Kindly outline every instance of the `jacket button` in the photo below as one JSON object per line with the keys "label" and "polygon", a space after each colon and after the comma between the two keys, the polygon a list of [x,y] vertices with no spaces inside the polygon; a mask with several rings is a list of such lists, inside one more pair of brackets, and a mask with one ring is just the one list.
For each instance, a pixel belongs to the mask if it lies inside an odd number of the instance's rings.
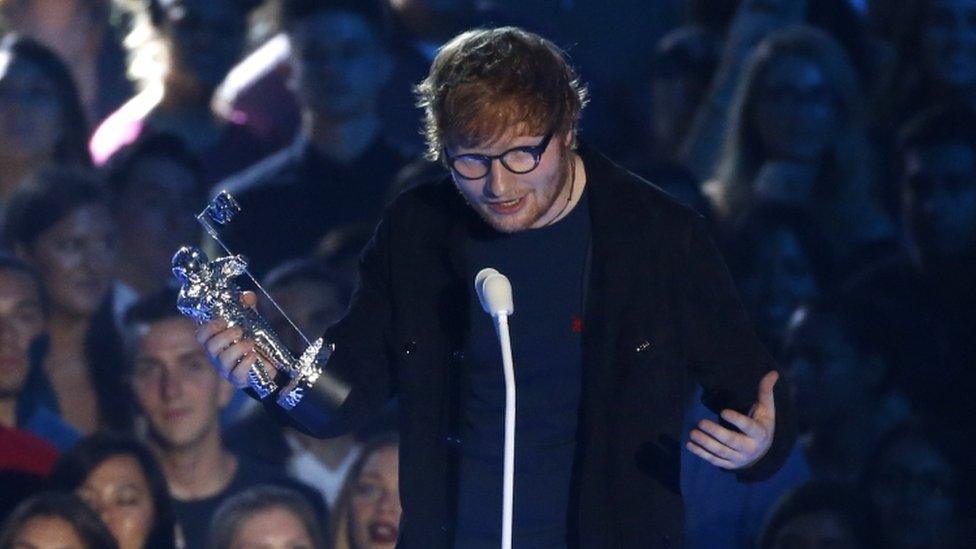
{"label": "jacket button", "polygon": [[402,353],[406,356],[410,356],[416,349],[417,343],[414,339],[402,345]]}
{"label": "jacket button", "polygon": [[634,350],[635,353],[643,353],[651,348],[651,344],[648,340],[644,340],[637,345]]}

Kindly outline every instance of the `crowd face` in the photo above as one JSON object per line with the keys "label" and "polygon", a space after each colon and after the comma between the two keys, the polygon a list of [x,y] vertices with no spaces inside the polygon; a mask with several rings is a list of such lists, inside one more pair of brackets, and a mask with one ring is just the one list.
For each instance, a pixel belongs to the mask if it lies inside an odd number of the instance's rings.
{"label": "crowd face", "polygon": [[976,4],[968,0],[929,0],[921,34],[921,55],[924,69],[933,80],[951,89],[964,90],[976,90]]}
{"label": "crowd face", "polygon": [[376,109],[379,95],[391,76],[392,61],[378,35],[378,31],[364,18],[353,13],[335,10],[319,12],[299,22],[291,35],[297,93],[306,107],[316,114],[328,118],[345,118],[358,116]]}
{"label": "crowd face", "polygon": [[916,437],[907,437],[892,446],[880,459],[873,483],[869,488],[869,495],[880,523],[880,530],[884,532],[890,548],[933,547],[939,539],[951,531],[956,509],[955,488],[957,482],[952,468],[929,442]]}
{"label": "crowd face", "polygon": [[4,156],[16,155],[25,159],[44,160],[52,157],[62,134],[62,105],[54,82],[46,76],[42,69],[34,64],[6,53],[0,53],[0,140],[4,145]]}
{"label": "crowd face", "polygon": [[795,517],[782,526],[775,538],[772,545],[772,549],[816,549],[828,547],[834,549],[857,549],[859,545],[853,535],[843,522],[834,512],[825,510],[805,514]]}
{"label": "crowd face", "polygon": [[116,235],[108,208],[104,204],[91,203],[78,208],[41,234],[29,248],[19,251],[39,272],[51,299],[52,308],[72,316],[91,316],[102,303],[111,285],[115,259]]}
{"label": "crowd face", "polygon": [[759,136],[765,157],[770,160],[815,161],[821,159],[835,135],[838,122],[837,100],[824,72],[817,64],[810,60],[796,55],[787,55],[773,61],[758,82],[754,103],[753,124]]}
{"label": "crowd face", "polygon": [[230,546],[233,549],[315,549],[315,544],[303,521],[287,508],[276,507],[257,512],[246,519],[238,527]]}
{"label": "crowd face", "polygon": [[972,146],[961,143],[947,143],[942,145],[922,148],[908,153],[905,158],[907,185],[905,197],[909,228],[925,256],[956,257],[971,253],[976,246],[976,151]]}
{"label": "crowd face", "polygon": [[[287,311],[289,316],[298,328],[307,336],[316,337],[341,318],[346,309],[346,304],[340,292],[329,284],[312,280],[299,280],[285,286],[273,289],[271,293],[283,311]],[[268,305],[266,301],[261,301],[262,313],[287,346],[295,352],[301,352],[306,346],[300,337],[279,312]]]}
{"label": "crowd face", "polygon": [[86,545],[73,525],[62,518],[53,516],[36,516],[28,521],[16,536],[12,547],[27,549],[45,549],[49,548],[66,549],[87,549]]}
{"label": "crowd face", "polygon": [[398,449],[394,446],[387,446],[378,450],[368,457],[352,488],[350,532],[356,549],[370,549],[393,548],[396,543],[402,509],[400,504],[398,482]]}
{"label": "crowd face", "polygon": [[[454,182],[470,206],[490,225],[499,232],[511,233],[543,226],[555,218],[566,203],[570,185],[572,155],[569,149],[571,133],[552,137],[536,168],[528,173],[520,174],[513,173],[503,166],[500,160],[493,160],[489,174],[479,179],[464,179],[452,170]],[[493,144],[470,148],[461,147],[449,148],[447,152],[449,157],[465,154],[497,155],[513,148],[539,145],[544,139],[545,135],[522,135],[510,130]],[[576,179],[581,178],[583,174],[577,172]]]}
{"label": "crowd face", "polygon": [[92,470],[76,494],[98,513],[119,544],[120,549],[139,549],[143,547],[154,522],[155,510],[148,480],[138,461],[130,455],[116,455],[108,458]]}
{"label": "crowd face", "polygon": [[767,233],[756,244],[757,248],[755,257],[754,276],[742,283],[743,292],[753,303],[757,316],[757,322],[765,334],[778,334],[783,331],[791,314],[801,304],[815,298],[819,292],[819,287],[813,272],[810,259],[804,251],[796,235],[786,229],[775,229]]}
{"label": "crowd face", "polygon": [[166,2],[165,19],[161,29],[169,46],[171,69],[206,89],[215,89],[240,57],[246,37],[246,15],[234,0],[171,0]]}
{"label": "crowd face", "polygon": [[160,284],[170,278],[169,271],[172,254],[181,246],[197,239],[198,227],[191,213],[199,206],[196,200],[198,184],[196,176],[186,167],[165,157],[147,157],[134,164],[130,171],[129,180],[115,210],[119,228],[120,248],[133,261],[157,272]]}
{"label": "crowd face", "polygon": [[44,330],[44,321],[40,298],[40,290],[32,279],[24,273],[9,269],[2,269],[0,273],[0,399],[14,398],[21,390],[25,381],[29,366],[29,349],[31,344]]}
{"label": "crowd face", "polygon": [[204,348],[195,340],[195,326],[191,320],[180,317],[171,317],[151,324],[140,337],[134,362],[133,383],[138,401],[149,422],[154,441],[165,448],[176,449],[192,447],[219,429],[219,412],[228,403],[233,389],[219,377],[209,361]]}

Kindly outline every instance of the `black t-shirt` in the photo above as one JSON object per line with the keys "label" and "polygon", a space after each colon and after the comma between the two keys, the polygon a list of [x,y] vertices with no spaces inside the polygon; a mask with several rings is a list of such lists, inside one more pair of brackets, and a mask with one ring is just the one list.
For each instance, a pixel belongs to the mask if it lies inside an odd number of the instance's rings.
{"label": "black t-shirt", "polygon": [[200,549],[208,546],[212,518],[219,506],[227,499],[247,489],[260,485],[272,485],[295,490],[302,494],[323,519],[322,524],[328,524],[328,511],[319,493],[311,487],[285,476],[283,472],[247,458],[238,456],[238,466],[236,474],[226,488],[218,494],[207,498],[182,501],[184,500],[171,499],[176,520],[182,531],[186,549]]}
{"label": "black t-shirt", "polygon": [[[588,209],[584,192],[584,199],[564,218],[551,226],[504,235],[471,236],[466,243],[467,262],[473,274],[485,267],[494,267],[512,281],[515,312],[509,320],[516,384],[516,423],[513,545],[523,548],[562,548],[567,546],[567,516],[582,377],[581,341],[584,271],[590,233]],[[456,546],[466,548],[497,547],[500,541],[504,435],[505,390],[500,348],[492,319],[483,310],[473,292],[470,305],[470,334],[467,342],[462,380],[461,452]]]}

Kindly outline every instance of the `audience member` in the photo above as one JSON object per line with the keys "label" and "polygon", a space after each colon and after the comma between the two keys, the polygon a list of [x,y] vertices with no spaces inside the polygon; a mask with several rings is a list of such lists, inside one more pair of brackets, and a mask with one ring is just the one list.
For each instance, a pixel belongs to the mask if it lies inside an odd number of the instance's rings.
{"label": "audience member", "polygon": [[232,453],[225,447],[220,431],[219,412],[230,400],[233,388],[218,376],[210,365],[205,351],[195,339],[195,323],[176,311],[176,290],[165,290],[136,302],[126,316],[126,343],[132,358],[131,377],[138,403],[148,424],[148,442],[159,462],[166,478],[175,516],[182,532],[186,547],[205,547],[211,519],[218,506],[226,499],[251,486],[268,483],[289,486],[301,490],[321,516],[325,511],[324,503],[314,490],[284,477],[284,472]]}
{"label": "audience member", "polygon": [[[0,342],[0,353],[4,366],[0,368],[0,426],[25,430],[41,438],[61,450],[67,449],[77,441],[79,433],[60,418],[57,413],[24,392],[28,377],[33,369],[40,368],[47,340],[46,329],[47,305],[40,277],[35,270],[23,261],[11,255],[0,253]],[[54,453],[42,452],[38,457],[51,455],[51,463],[44,459],[39,460],[38,465],[44,467],[43,463],[53,464]]]}
{"label": "audience member", "polygon": [[61,457],[50,479],[51,486],[60,490],[75,493],[98,513],[116,540],[120,549],[163,548],[175,548],[175,525],[165,479],[150,451],[135,439],[108,433],[96,433],[84,439]]}
{"label": "audience member", "polygon": [[215,513],[211,527],[209,549],[246,549],[252,547],[259,547],[271,549],[323,549],[327,547],[319,519],[306,500],[299,494],[291,490],[273,486],[255,486],[226,500]]}
{"label": "audience member", "polygon": [[333,514],[331,545],[333,549],[369,549],[392,548],[396,543],[401,515],[398,482],[399,461],[398,438],[392,434],[381,434],[366,444],[361,455],[350,471]]}
{"label": "audience member", "polygon": [[[245,417],[225,430],[224,436],[228,446],[238,453],[254,457],[288,473],[292,477],[318,489],[329,506],[334,507],[347,474],[362,448],[351,434],[329,439],[320,439],[283,427],[268,416],[264,408],[256,407]],[[314,261],[305,259],[289,262],[272,270],[263,282],[265,288],[301,331],[310,338],[315,338],[341,317],[347,306],[351,295],[351,282]],[[280,313],[264,300],[261,304],[261,313],[297,357],[309,345]]]}
{"label": "audience member", "polygon": [[21,503],[10,515],[0,531],[0,548],[6,549],[37,548],[103,549],[117,549],[118,547],[111,533],[95,512],[75,495],[47,492],[36,495]]}
{"label": "audience member", "polygon": [[34,40],[14,34],[7,34],[0,42],[0,145],[0,209],[6,204],[11,194],[40,168],[48,164],[83,167],[90,165],[86,146],[87,126],[75,86],[67,67],[53,52]]}
{"label": "audience member", "polygon": [[302,107],[303,127],[294,144],[241,174],[221,183],[215,190],[226,189],[237,199],[244,211],[222,232],[230,248],[249,257],[251,272],[260,277],[279,262],[309,254],[317,241],[332,227],[359,221],[375,222],[383,208],[386,189],[406,159],[386,142],[383,125],[377,114],[379,92],[389,77],[393,62],[380,37],[380,26],[358,2],[345,2],[334,8],[329,4],[307,3],[285,13],[285,26],[293,45],[294,84]]}
{"label": "audience member", "polygon": [[28,379],[24,397],[33,399],[58,412],[65,421],[84,435],[104,426],[124,430],[131,426],[131,398],[119,374],[122,358],[121,343],[112,314],[112,279],[114,270],[116,229],[111,221],[108,199],[101,189],[101,181],[86,171],[45,170],[12,197],[3,228],[3,235],[8,247],[40,273],[49,305],[48,328],[50,344],[39,368],[34,368]]}
{"label": "audience member", "polygon": [[758,549],[871,549],[876,547],[877,526],[870,522],[862,495],[847,484],[824,481],[812,481],[795,489],[783,497],[769,515],[761,533],[757,545]]}
{"label": "audience member", "polygon": [[895,426],[908,420],[911,415],[910,407],[900,392],[892,388],[884,350],[889,334],[873,319],[848,303],[835,299],[799,308],[788,325],[783,361],[797,403],[802,436],[801,443],[815,477],[853,483],[866,465],[868,455],[883,436]]}
{"label": "audience member", "polygon": [[93,135],[90,144],[93,160],[100,166],[120,149],[147,131],[170,132],[183,140],[188,148],[197,152],[204,166],[204,181],[207,186],[249,165],[270,151],[238,123],[220,120],[211,110],[212,93],[242,53],[248,12],[257,4],[257,0],[149,0],[135,4],[134,27],[126,43],[132,50],[130,70],[141,83],[141,91],[102,122]]}
{"label": "audience member", "polygon": [[174,282],[171,270],[171,258],[179,247],[199,242],[201,230],[193,216],[204,207],[204,195],[201,191],[203,176],[202,166],[198,158],[189,151],[180,139],[170,134],[152,133],[144,136],[131,145],[120,150],[106,166],[105,178],[111,195],[113,217],[119,229],[116,273],[120,282],[126,285],[132,297],[148,295]]}
{"label": "audience member", "polygon": [[782,336],[791,314],[801,304],[831,293],[834,283],[833,270],[825,242],[805,211],[787,207],[761,206],[746,217],[728,241],[728,263],[739,289],[741,297],[752,319],[754,327],[769,349],[776,354],[782,347]]}
{"label": "audience member", "polygon": [[[869,460],[862,479],[862,487],[869,499],[869,507],[882,538],[880,546],[892,549],[938,549],[967,546],[964,539],[956,537],[962,526],[960,521],[967,509],[963,507],[964,502],[963,483],[959,469],[952,462],[941,440],[953,440],[948,444],[955,444],[956,434],[951,435],[951,439],[937,435],[933,429],[916,426],[906,426],[892,431],[880,442]],[[970,460],[970,456],[966,455],[961,459]]]}
{"label": "audience member", "polygon": [[976,382],[972,365],[976,363],[976,292],[972,283],[976,272],[976,115],[966,109],[945,107],[927,111],[908,124],[902,135],[900,150],[903,227],[907,244],[904,251],[878,263],[849,281],[846,289],[889,335],[886,345],[897,384],[912,401],[913,408],[940,423],[948,422],[968,433],[976,432],[968,419],[976,413],[976,402],[972,397]]}
{"label": "audience member", "polygon": [[54,2],[42,0],[20,0],[0,2],[0,15],[10,29],[39,41],[56,52],[69,68],[78,87],[80,98],[89,123],[97,122],[119,107],[131,94],[132,86],[125,74],[125,55],[116,29],[112,27],[112,0],[61,0]]}

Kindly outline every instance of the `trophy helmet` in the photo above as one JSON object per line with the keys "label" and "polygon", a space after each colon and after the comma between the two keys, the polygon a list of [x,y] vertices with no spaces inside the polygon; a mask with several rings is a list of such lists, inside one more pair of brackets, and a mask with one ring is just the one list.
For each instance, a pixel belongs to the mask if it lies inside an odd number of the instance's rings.
{"label": "trophy helmet", "polygon": [[191,282],[199,276],[205,269],[209,261],[208,255],[195,246],[182,246],[174,255],[172,261],[172,271],[174,275],[183,285]]}

